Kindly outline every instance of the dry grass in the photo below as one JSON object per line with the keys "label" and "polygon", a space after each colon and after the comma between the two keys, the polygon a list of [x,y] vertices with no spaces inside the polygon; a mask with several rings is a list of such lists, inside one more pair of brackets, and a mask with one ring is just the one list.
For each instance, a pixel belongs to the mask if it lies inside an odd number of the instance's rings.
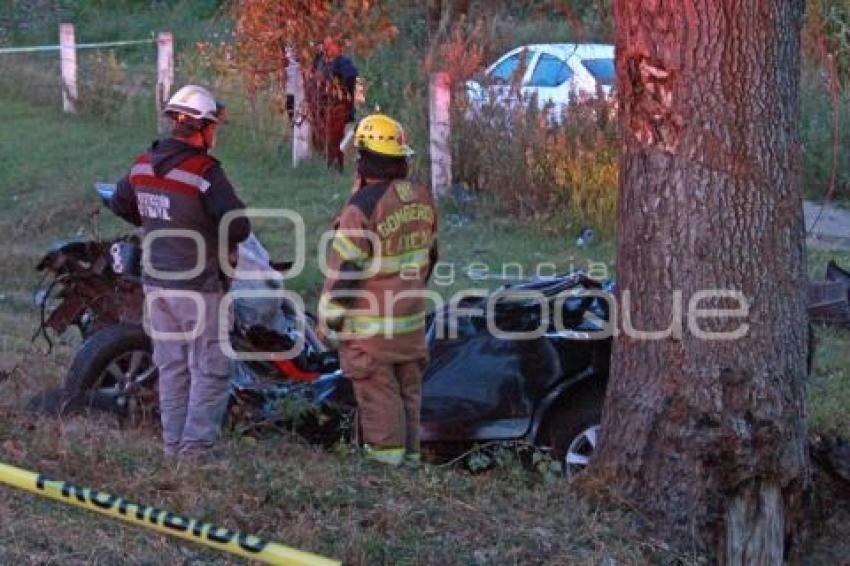
{"label": "dry grass", "polygon": [[[172,464],[161,457],[155,430],[118,430],[111,417],[55,419],[32,416],[21,409],[26,399],[56,378],[37,369],[42,356],[23,352],[15,361],[22,369],[0,385],[0,460],[87,486],[97,487],[142,502],[338,558],[349,564],[514,564],[553,563],[598,564],[608,560],[618,564],[641,563],[650,557],[666,562],[672,557],[637,537],[620,511],[593,506],[578,499],[568,483],[544,484],[539,476],[516,465],[486,474],[472,475],[463,471],[427,467],[418,473],[373,467],[344,445],[331,452],[318,449],[287,436],[256,440],[231,436],[224,441],[222,460],[199,467]],[[117,564],[227,563],[227,558],[196,548],[1,487],[0,516],[17,518],[0,522],[0,563]]]}

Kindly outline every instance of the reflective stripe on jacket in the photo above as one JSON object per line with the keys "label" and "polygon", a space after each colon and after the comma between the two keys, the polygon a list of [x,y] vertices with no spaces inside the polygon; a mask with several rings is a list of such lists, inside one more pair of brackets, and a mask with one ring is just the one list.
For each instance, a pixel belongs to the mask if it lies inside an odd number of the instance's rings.
{"label": "reflective stripe on jacket", "polygon": [[[155,175],[149,153],[145,153],[137,159],[130,172],[129,179],[134,191],[145,235],[158,230],[185,230],[185,235],[163,232],[162,236],[151,240],[148,261],[155,272],[145,271],[145,283],[171,288],[216,291],[222,287],[218,254],[218,226],[205,212],[200,196],[209,189],[209,184],[202,176],[214,163],[211,157],[201,154],[188,158],[161,177]],[[182,279],[172,278],[181,272],[187,274]]]}

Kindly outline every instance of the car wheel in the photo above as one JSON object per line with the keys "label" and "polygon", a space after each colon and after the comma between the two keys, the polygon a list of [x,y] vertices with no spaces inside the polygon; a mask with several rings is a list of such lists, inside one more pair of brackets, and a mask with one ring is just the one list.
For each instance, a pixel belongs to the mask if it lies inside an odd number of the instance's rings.
{"label": "car wheel", "polygon": [[565,474],[569,477],[575,476],[580,473],[588,466],[597,446],[598,434],[600,429],[600,425],[593,425],[582,431],[572,440],[567,448],[562,462],[562,466]]}
{"label": "car wheel", "polygon": [[67,408],[101,406],[107,405],[127,423],[136,424],[152,420],[158,409],[157,371],[152,359],[152,346],[149,338],[140,326],[119,324],[104,328],[92,334],[82,345],[75,356],[66,377],[63,390],[64,403]]}
{"label": "car wheel", "polygon": [[567,391],[549,410],[538,438],[538,446],[548,449],[556,461],[560,462],[564,474],[568,477],[573,477],[584,471],[591,461],[597,445],[605,393],[604,384],[595,381]]}

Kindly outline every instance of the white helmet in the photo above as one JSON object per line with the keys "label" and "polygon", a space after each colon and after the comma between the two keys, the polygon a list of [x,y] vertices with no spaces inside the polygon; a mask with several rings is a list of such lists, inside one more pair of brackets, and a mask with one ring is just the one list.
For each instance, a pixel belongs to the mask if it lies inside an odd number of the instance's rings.
{"label": "white helmet", "polygon": [[165,107],[164,114],[172,117],[183,114],[195,119],[219,123],[223,105],[219,104],[210,92],[201,86],[193,85],[185,85],[172,95]]}

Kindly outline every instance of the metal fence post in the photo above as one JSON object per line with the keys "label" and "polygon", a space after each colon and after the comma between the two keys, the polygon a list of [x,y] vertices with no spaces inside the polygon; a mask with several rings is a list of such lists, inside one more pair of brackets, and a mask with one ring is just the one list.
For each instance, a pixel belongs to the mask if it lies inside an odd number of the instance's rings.
{"label": "metal fence post", "polygon": [[431,75],[429,87],[429,122],[432,190],[435,196],[443,194],[450,186],[452,179],[452,163],[450,141],[450,129],[451,78],[448,72],[438,72]]}
{"label": "metal fence post", "polygon": [[62,85],[62,92],[63,108],[64,112],[71,113],[76,112],[76,103],[78,98],[77,81],[77,65],[74,24],[68,23],[61,23],[59,31],[60,49],[60,58]]}
{"label": "metal fence post", "polygon": [[168,128],[167,120],[162,116],[162,112],[169,98],[173,86],[174,74],[173,35],[171,32],[160,32],[157,37],[157,79],[155,97],[158,130],[162,133]]}

